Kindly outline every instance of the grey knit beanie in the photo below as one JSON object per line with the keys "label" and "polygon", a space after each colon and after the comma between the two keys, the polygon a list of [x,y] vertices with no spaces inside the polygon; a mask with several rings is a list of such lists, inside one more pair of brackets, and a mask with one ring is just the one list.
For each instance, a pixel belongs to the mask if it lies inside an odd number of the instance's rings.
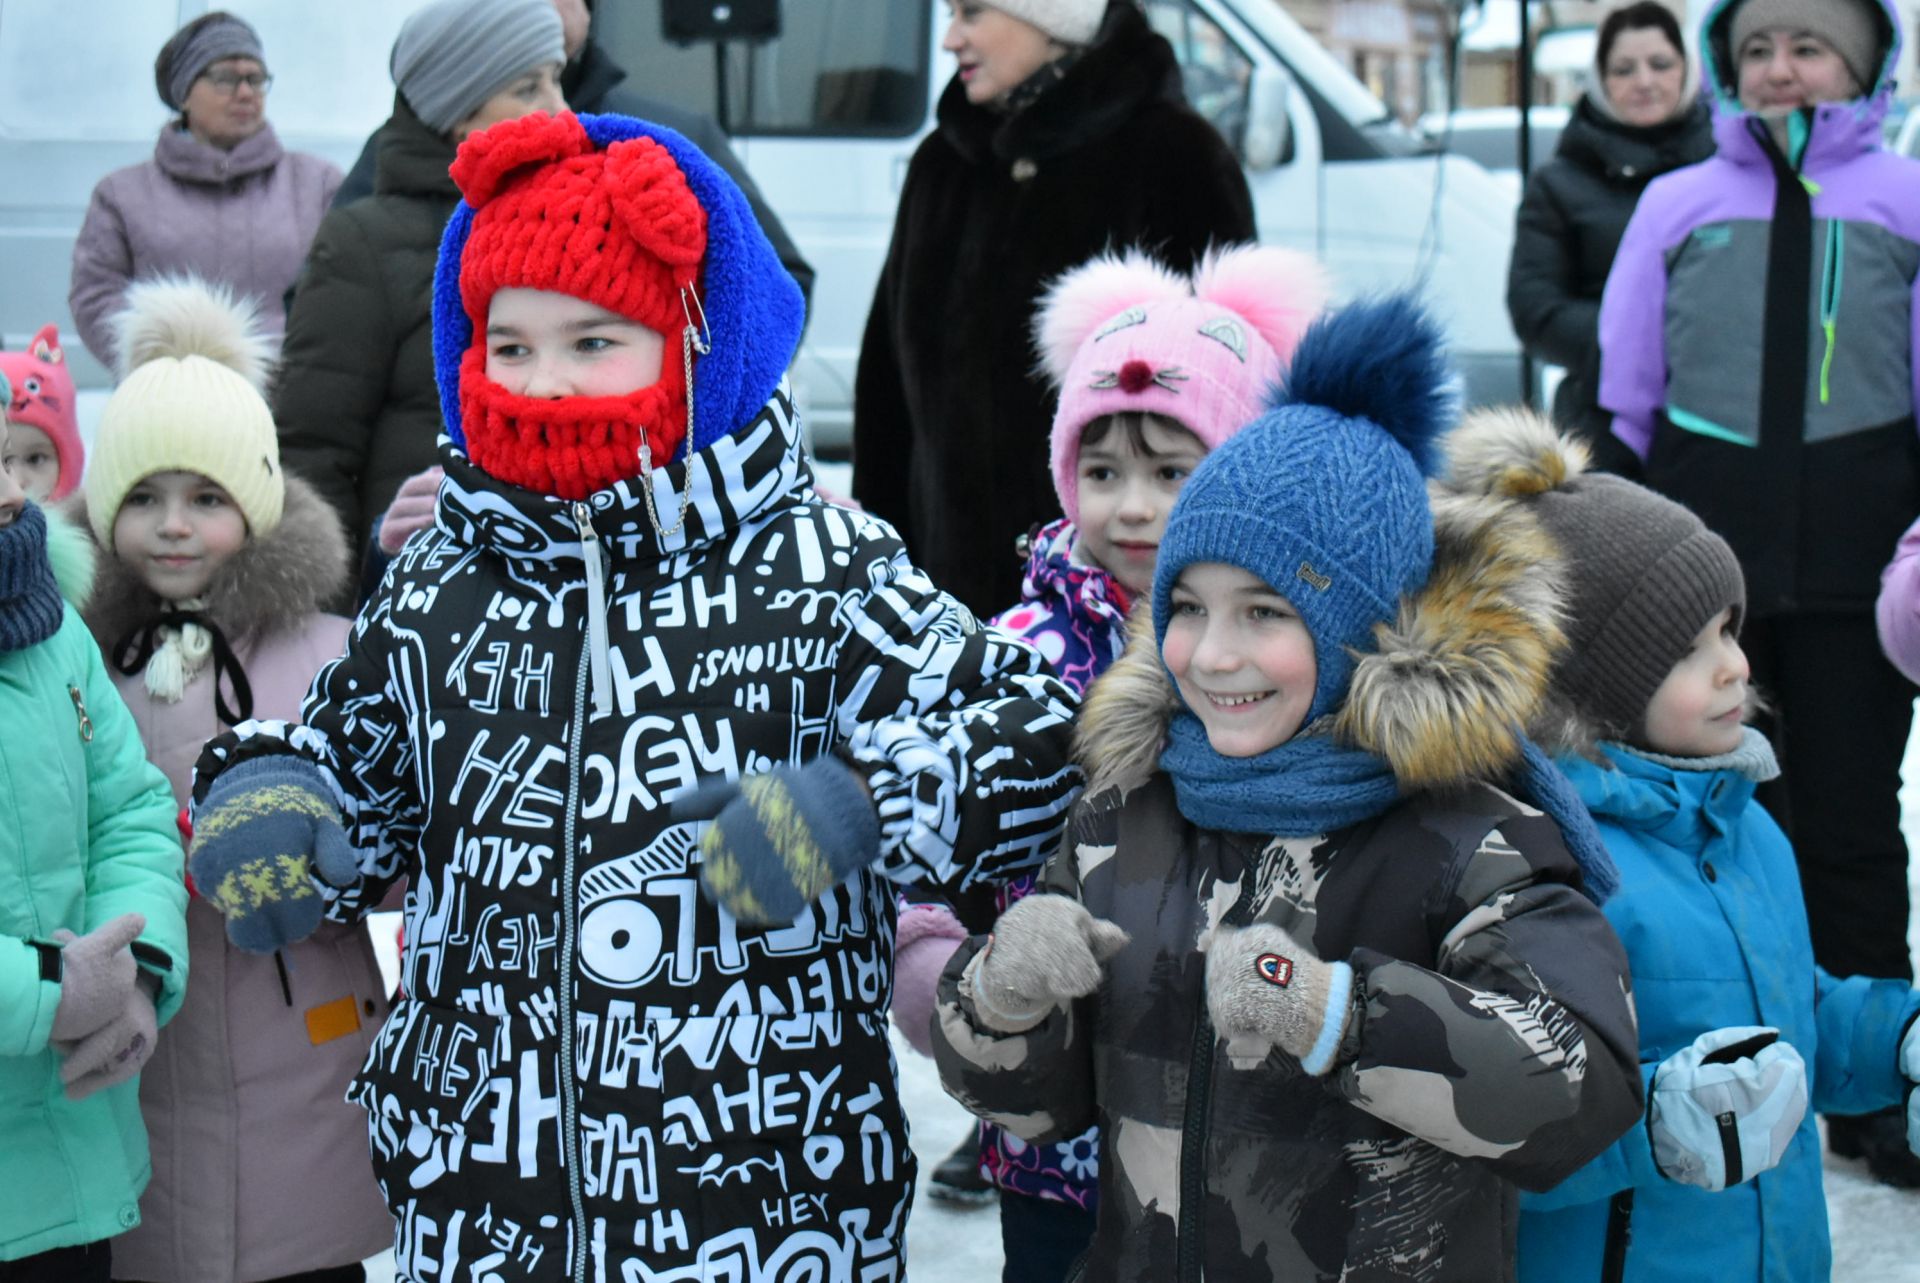
{"label": "grey knit beanie", "polygon": [[1056,41],[1070,45],[1086,45],[1092,42],[1099,29],[1107,8],[1108,0],[985,0],[990,5],[1037,28]]}
{"label": "grey knit beanie", "polygon": [[212,64],[227,58],[246,57],[266,65],[262,45],[256,30],[242,19],[223,11],[212,11],[184,25],[162,46],[155,63],[156,90],[165,104],[175,111],[181,110],[187,95],[198,78]]}
{"label": "grey knit beanie", "polygon": [[1864,94],[1874,89],[1884,54],[1881,13],[1867,0],[1746,0],[1733,12],[1728,55],[1735,61],[1728,73],[1737,79],[1737,57],[1743,42],[1752,34],[1774,27],[1812,33],[1830,44],[1846,64]]}
{"label": "grey knit beanie", "polygon": [[1738,629],[1745,604],[1744,577],[1730,546],[1686,508],[1635,483],[1608,474],[1582,473],[1536,498],[1533,508],[1560,547],[1567,566],[1565,584],[1570,598],[1569,643],[1554,685],[1604,738],[1634,739],[1653,695],[1705,625],[1730,606]]}
{"label": "grey knit beanie", "polygon": [[403,25],[392,48],[390,68],[396,88],[421,121],[436,132],[447,133],[518,76],[544,64],[565,62],[562,21],[550,0],[440,0],[412,14]]}

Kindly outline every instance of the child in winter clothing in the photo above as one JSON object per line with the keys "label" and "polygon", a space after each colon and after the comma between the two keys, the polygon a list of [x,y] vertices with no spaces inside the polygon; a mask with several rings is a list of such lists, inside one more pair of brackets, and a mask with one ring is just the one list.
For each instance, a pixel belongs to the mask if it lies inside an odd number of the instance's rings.
{"label": "child in winter clothing", "polygon": [[[148,1144],[133,1080],[154,1049],[157,1026],[172,1018],[185,992],[187,957],[181,849],[165,782],[144,757],[137,732],[71,602],[85,600],[92,575],[85,535],[45,515],[0,468],[0,808],[0,1190],[0,1277],[67,1282],[110,1278],[109,1238],[138,1223],[137,1200],[149,1177]],[[0,448],[13,429],[0,421]],[[0,392],[12,393],[0,372]]]}
{"label": "child in winter clothing", "polygon": [[1514,1185],[1546,1188],[1605,1147],[1640,1113],[1627,968],[1614,936],[1582,889],[1606,890],[1605,856],[1563,778],[1516,730],[1533,711],[1560,640],[1550,547],[1525,515],[1491,505],[1429,506],[1423,477],[1448,400],[1432,322],[1399,300],[1351,307],[1318,322],[1299,343],[1273,410],[1210,454],[1175,501],[1155,572],[1147,629],[1093,689],[1076,736],[1090,784],[1040,888],[955,956],[943,979],[934,1042],[945,1085],[975,1112],[1033,1143],[1102,1125],[1100,1220],[1082,1275],[1089,1279],[1510,1278]]}
{"label": "child in winter clothing", "polygon": [[0,377],[11,382],[12,394],[0,403],[0,412],[11,427],[4,455],[0,455],[0,466],[12,473],[30,501],[44,504],[62,499],[79,485],[86,455],[77,427],[74,384],[55,325],[43,326],[23,353],[0,352]]}
{"label": "child in winter clothing", "polygon": [[[185,805],[197,756],[207,738],[256,716],[295,717],[314,674],[345,648],[348,621],[317,611],[345,578],[347,553],[338,519],[307,485],[280,470],[273,420],[261,393],[273,342],[225,288],[180,278],[134,285],[116,324],[123,379],[104,411],[76,514],[99,543],[101,578],[84,618],[110,663],[151,759]],[[196,983],[142,1078],[141,1101],[152,1146],[154,1177],[142,1200],[142,1224],[114,1244],[117,1279],[244,1283],[329,1269],[352,1269],[390,1242],[390,1226],[367,1160],[362,1119],[342,1097],[386,1011],[384,989],[365,927],[332,924],[268,957],[233,948],[218,910],[196,895],[186,910]]]}
{"label": "child in winter clothing", "polygon": [[[1178,274],[1141,252],[1098,257],[1060,278],[1044,298],[1033,327],[1045,370],[1060,394],[1051,440],[1052,471],[1064,516],[1031,535],[1021,602],[989,622],[1036,645],[1062,679],[1080,693],[1124,651],[1132,599],[1151,587],[1154,559],[1175,496],[1201,458],[1258,414],[1288,355],[1329,294],[1324,270],[1304,254],[1273,247],[1238,246],[1209,253],[1191,276]],[[1093,1224],[1098,1136],[1090,1134],[1049,1146],[1029,1146],[983,1124],[977,1147],[991,1183],[1022,1202],[1001,1202],[1009,1277],[1062,1279],[1078,1248],[1051,1266],[1011,1232],[1015,1221],[1039,1217],[1058,1222],[1063,1240],[1084,1246]],[[946,906],[926,903],[902,911],[896,956],[895,1014],[911,1043],[926,1052],[938,976],[967,932]],[[999,892],[998,910],[1032,892],[1034,878],[1025,875]]]}
{"label": "child in winter clothing", "polygon": [[272,949],[328,918],[354,922],[409,872],[403,993],[349,1094],[368,1111],[374,1163],[396,1220],[399,1277],[434,1278],[483,1257],[499,1277],[763,1277],[802,1259],[824,1279],[899,1275],[914,1176],[886,1033],[895,882],[925,879],[960,889],[1036,865],[1054,846],[1079,782],[1067,756],[1074,699],[1030,648],[986,630],[912,566],[889,526],[818,499],[783,376],[802,327],[801,297],[732,180],[674,132],[623,117],[558,115],[505,122],[466,140],[452,172],[465,197],[445,233],[436,280],[436,353],[447,428],[436,527],[407,540],[356,624],[345,656],[320,674],[300,724],[253,722],[211,743],[198,766],[192,870],[244,948]]}
{"label": "child in winter clothing", "polygon": [[1458,496],[1522,501],[1562,549],[1569,641],[1538,733],[1568,750],[1564,766],[1597,821],[1622,883],[1604,910],[1625,944],[1634,975],[1647,1120],[1555,1189],[1523,1197],[1519,1237],[1522,1280],[1823,1280],[1831,1272],[1815,1110],[1854,1114],[1897,1104],[1920,1069],[1919,996],[1905,980],[1835,979],[1815,965],[1792,849],[1753,791],[1778,772],[1766,737],[1744,725],[1749,671],[1737,639],[1747,598],[1733,550],[1687,509],[1626,480],[1586,471],[1586,449],[1534,415],[1494,411],[1471,420],[1449,439],[1449,487]]}

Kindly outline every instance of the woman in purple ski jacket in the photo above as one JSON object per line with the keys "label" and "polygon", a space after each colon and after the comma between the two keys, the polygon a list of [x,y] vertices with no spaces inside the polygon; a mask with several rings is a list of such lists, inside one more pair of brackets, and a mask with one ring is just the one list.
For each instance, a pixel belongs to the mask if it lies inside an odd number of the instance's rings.
{"label": "woman in purple ski jacket", "polygon": [[[1906,859],[1896,794],[1915,690],[1880,654],[1872,613],[1881,569],[1920,508],[1920,358],[1920,164],[1884,151],[1880,137],[1901,42],[1896,8],[1883,0],[1716,0],[1702,26],[1703,81],[1715,104],[1716,156],[1655,180],[1638,203],[1606,286],[1600,315],[1601,399],[1616,435],[1645,460],[1647,484],[1690,507],[1735,548],[1749,585],[1748,657],[1776,712],[1771,728],[1786,784],[1761,799],[1788,830],[1800,860],[1816,958],[1831,974],[1908,977]],[[1836,1124],[1834,1149],[1867,1156],[1882,1179],[1920,1180],[1896,1121]]]}

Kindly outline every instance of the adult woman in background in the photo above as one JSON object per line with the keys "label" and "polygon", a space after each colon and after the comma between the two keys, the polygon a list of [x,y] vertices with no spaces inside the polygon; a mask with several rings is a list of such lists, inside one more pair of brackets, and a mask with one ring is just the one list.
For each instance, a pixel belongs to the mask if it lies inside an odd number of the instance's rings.
{"label": "adult woman in background", "polygon": [[108,319],[121,309],[126,288],[135,280],[167,274],[190,274],[231,287],[256,305],[264,331],[277,337],[285,328],[284,300],[343,175],[336,166],[318,156],[284,150],[263,112],[271,79],[258,35],[246,21],[217,10],[188,22],[165,43],[155,62],[158,95],[176,115],[162,130],[151,160],[113,172],[96,186],[73,252],[69,305],[84,345],[102,363],[113,369],[116,346]]}
{"label": "adult woman in background", "polygon": [[1186,104],[1173,51],[1129,0],[950,0],[951,20],[943,43],[960,66],[937,106],[938,126],[914,154],[902,192],[893,237],[864,335],[855,390],[853,489],[859,502],[900,528],[916,560],[938,583],[983,616],[1017,601],[1023,560],[1014,553],[1015,538],[1058,514],[1047,456],[1052,398],[1036,370],[1029,326],[1043,283],[1111,245],[1140,245],[1185,272],[1208,245],[1254,238],[1252,200],[1238,159],[1213,127]]}
{"label": "adult woman in background", "polygon": [[[1748,584],[1742,646],[1773,707],[1765,720],[1784,774],[1758,794],[1791,838],[1800,869],[1816,962],[1831,974],[1911,979],[1907,861],[1898,796],[1916,689],[1881,654],[1873,612],[1882,568],[1920,507],[1920,371],[1914,355],[1920,339],[1920,163],[1887,152],[1880,133],[1900,52],[1897,10],[1884,0],[1718,0],[1705,14],[1701,43],[1704,76],[1716,99],[1716,156],[1650,185],[1625,233],[1601,305],[1601,403],[1614,414],[1613,432],[1644,460],[1646,483],[1691,508],[1734,547]],[[1858,1118],[1829,1117],[1829,1143],[1838,1154],[1864,1157],[1881,1181],[1920,1187],[1920,1161],[1910,1151],[1899,1110]]]}
{"label": "adult woman in background", "polygon": [[1714,152],[1711,109],[1699,94],[1675,14],[1656,0],[1640,0],[1611,9],[1599,27],[1592,86],[1575,106],[1553,157],[1531,175],[1518,212],[1507,291],[1509,316],[1529,354],[1567,369],[1552,404],[1555,419],[1591,444],[1600,463],[1611,471],[1638,472],[1638,459],[1609,433],[1610,417],[1598,408],[1598,320],[1603,289],[1625,228],[1647,183],[1663,173],[1703,160]]}
{"label": "adult woman in background", "polygon": [[412,14],[395,40],[389,64],[398,90],[392,115],[377,134],[375,193],[325,216],[290,315],[275,405],[283,464],[315,486],[341,517],[356,559],[365,552],[370,526],[393,499],[403,481],[433,466],[442,421],[431,356],[431,283],[440,237],[460,195],[449,173],[458,143],[470,133],[502,120],[565,108],[557,83],[564,56],[561,19],[549,0],[440,0]]}

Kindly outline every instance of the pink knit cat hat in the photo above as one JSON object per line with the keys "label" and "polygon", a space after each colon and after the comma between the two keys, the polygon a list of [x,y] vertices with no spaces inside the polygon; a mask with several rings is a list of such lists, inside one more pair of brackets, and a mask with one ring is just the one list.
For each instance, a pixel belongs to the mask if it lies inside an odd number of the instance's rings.
{"label": "pink knit cat hat", "polygon": [[1033,328],[1044,371],[1061,395],[1051,434],[1051,467],[1064,514],[1077,524],[1077,462],[1082,435],[1090,422],[1117,413],[1152,413],[1184,425],[1211,450],[1265,410],[1268,395],[1299,339],[1327,302],[1330,291],[1326,271],[1312,257],[1282,248],[1239,245],[1208,252],[1189,278],[1138,250],[1099,256],[1057,278],[1044,295]]}

